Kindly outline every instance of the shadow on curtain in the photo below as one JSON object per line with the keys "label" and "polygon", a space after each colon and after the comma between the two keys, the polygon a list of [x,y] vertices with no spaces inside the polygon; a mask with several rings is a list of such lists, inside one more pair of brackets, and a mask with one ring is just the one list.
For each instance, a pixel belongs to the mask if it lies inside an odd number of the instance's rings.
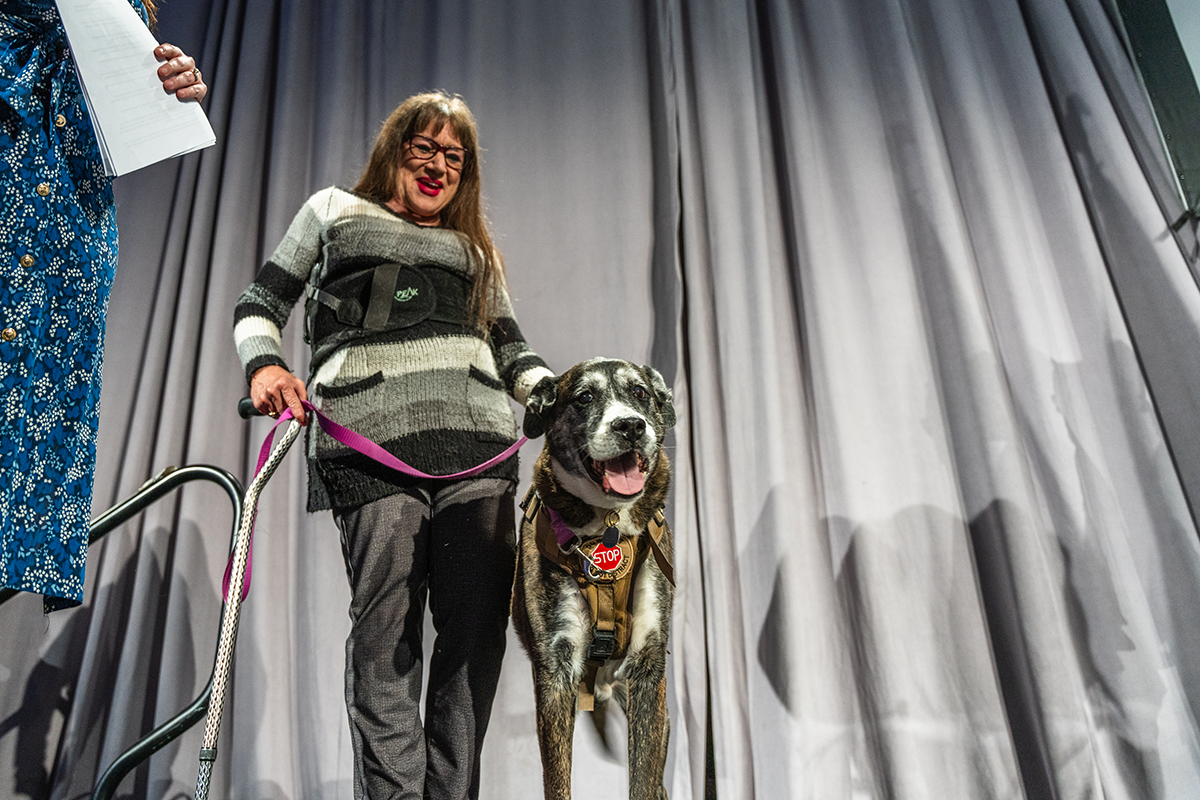
{"label": "shadow on curtain", "polygon": [[[673,382],[679,411],[673,505],[680,578],[671,650],[669,794],[675,798],[1192,798],[1200,795],[1200,554],[1195,515],[1200,499],[1200,301],[1190,232],[1168,230],[1183,209],[1110,0],[898,0],[552,3],[225,0],[165,5],[160,36],[199,55],[218,147],[118,180],[122,260],[111,308],[95,511],[111,506],[168,464],[213,463],[247,477],[267,422],[241,423],[233,409],[246,387],[231,344],[232,305],[311,191],[354,182],[379,123],[404,96],[433,87],[461,93],[480,120],[486,195],[524,334],[555,370],[597,354],[655,363]],[[202,486],[157,505],[90,553],[85,606],[41,618],[37,598],[19,597],[0,610],[0,795],[81,798],[120,751],[196,696],[211,668],[230,513]],[[278,800],[352,797],[341,677],[348,594],[332,518],[304,513],[304,467],[297,452],[277,472],[260,505],[253,591],[243,613],[231,700],[223,722],[213,795]],[[484,798],[528,798],[541,792],[529,666],[513,639],[484,752]],[[200,730],[189,731],[122,784],[122,796],[175,799],[193,792]],[[623,733],[612,756],[582,719],[576,734],[576,798],[624,793]],[[298,325],[285,333],[295,369],[306,365]]]}

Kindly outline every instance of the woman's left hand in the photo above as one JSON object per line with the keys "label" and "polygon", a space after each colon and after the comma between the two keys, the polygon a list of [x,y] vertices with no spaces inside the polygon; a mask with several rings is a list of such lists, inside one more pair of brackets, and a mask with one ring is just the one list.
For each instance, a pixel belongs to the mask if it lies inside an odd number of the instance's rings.
{"label": "woman's left hand", "polygon": [[154,54],[157,59],[165,62],[156,70],[166,92],[175,94],[178,99],[201,101],[206,94],[208,87],[204,82],[201,72],[196,67],[194,60],[176,46],[164,42],[154,49]]}

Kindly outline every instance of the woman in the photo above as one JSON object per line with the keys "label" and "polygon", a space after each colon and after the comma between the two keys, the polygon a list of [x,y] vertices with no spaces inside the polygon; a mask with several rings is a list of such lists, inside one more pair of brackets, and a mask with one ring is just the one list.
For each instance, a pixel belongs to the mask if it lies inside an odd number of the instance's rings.
{"label": "woman", "polygon": [[[523,341],[504,285],[503,268],[483,221],[475,120],[461,99],[434,92],[408,98],[386,120],[355,191],[327,188],[310,198],[235,309],[235,339],[257,409],[275,416],[288,407],[304,422],[305,384],[286,369],[279,333],[300,296],[305,295],[315,404],[341,424],[379,443],[394,455],[428,474],[452,474],[482,463],[515,441],[515,423],[505,390],[522,404],[535,382],[552,374]],[[355,797],[476,798],[479,790],[479,757],[499,674],[515,560],[514,493],[517,472],[515,458],[468,480],[439,481],[410,478],[367,460],[313,428],[309,440],[309,509],[332,508],[339,529],[352,594],[347,645],[346,693],[355,758]],[[427,594],[437,636],[431,660],[424,729],[418,707],[421,690],[423,610]]]}
{"label": "woman", "polygon": [[[0,11],[0,251],[0,531],[0,587],[42,593],[47,611],[81,602],[94,470],[105,316],[117,258],[117,232],[111,181],[106,176],[54,0],[7,0]],[[154,50],[163,87],[181,100],[200,101],[208,90],[192,60],[178,48],[165,43]],[[153,18],[153,2],[129,1],[147,23]]]}

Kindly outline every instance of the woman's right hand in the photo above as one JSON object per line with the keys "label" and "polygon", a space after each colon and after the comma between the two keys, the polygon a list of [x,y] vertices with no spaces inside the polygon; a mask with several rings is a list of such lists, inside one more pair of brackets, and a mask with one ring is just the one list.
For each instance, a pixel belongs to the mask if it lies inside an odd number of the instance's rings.
{"label": "woman's right hand", "polygon": [[300,402],[307,400],[305,383],[279,365],[267,365],[255,371],[250,382],[250,395],[256,410],[276,418],[285,408],[290,408],[295,418],[303,425],[307,425],[306,412]]}
{"label": "woman's right hand", "polygon": [[194,60],[188,56],[178,47],[168,43],[163,43],[153,50],[155,58],[166,63],[158,67],[157,73],[165,91],[172,93],[181,101],[201,101],[207,93],[208,88]]}

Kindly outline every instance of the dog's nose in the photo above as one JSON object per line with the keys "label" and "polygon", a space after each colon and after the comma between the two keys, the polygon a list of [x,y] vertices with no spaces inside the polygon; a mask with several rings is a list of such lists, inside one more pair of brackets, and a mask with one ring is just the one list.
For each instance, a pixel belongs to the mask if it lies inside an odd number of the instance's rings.
{"label": "dog's nose", "polygon": [[644,419],[640,417],[627,417],[614,420],[611,426],[615,432],[632,442],[641,438],[645,431],[646,423]]}

